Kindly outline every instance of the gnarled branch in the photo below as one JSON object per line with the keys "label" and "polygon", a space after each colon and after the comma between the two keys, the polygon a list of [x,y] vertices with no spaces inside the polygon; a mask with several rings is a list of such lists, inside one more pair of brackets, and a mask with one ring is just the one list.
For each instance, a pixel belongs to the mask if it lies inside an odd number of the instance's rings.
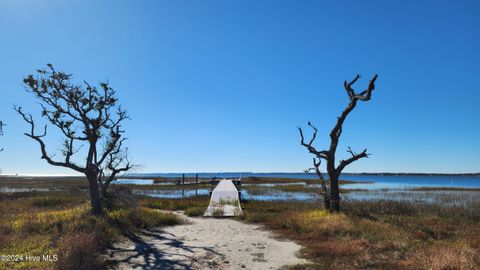
{"label": "gnarled branch", "polygon": [[302,145],[308,149],[310,153],[314,154],[317,158],[325,159],[325,161],[328,157],[327,156],[328,152],[325,150],[318,151],[313,145],[312,147],[313,142],[315,141],[318,130],[318,129],[309,122],[308,121],[308,125],[314,130],[312,137],[307,145],[304,138],[303,131],[301,127],[297,127],[299,131],[299,133],[301,137],[301,145]]}
{"label": "gnarled branch", "polygon": [[27,136],[33,139],[39,143],[42,155],[41,158],[46,160],[50,164],[55,166],[59,166],[69,168],[79,172],[84,173],[86,169],[79,166],[71,162],[70,158],[74,151],[67,151],[65,155],[65,161],[54,161],[48,154],[46,150],[46,146],[42,138],[46,136],[47,132],[47,125],[45,125],[42,134],[36,134],[35,129],[35,123],[31,114],[27,114],[23,112],[21,107],[15,106],[14,108],[22,117],[26,122],[30,124],[31,130],[30,128],[30,133],[23,133]]}

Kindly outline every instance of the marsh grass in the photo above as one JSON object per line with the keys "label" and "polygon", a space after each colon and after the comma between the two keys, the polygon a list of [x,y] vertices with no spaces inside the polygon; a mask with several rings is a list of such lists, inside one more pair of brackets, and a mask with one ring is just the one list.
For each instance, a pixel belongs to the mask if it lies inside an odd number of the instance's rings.
{"label": "marsh grass", "polygon": [[480,241],[479,208],[444,207],[427,204],[417,204],[405,202],[380,201],[372,202],[345,202],[343,213],[329,213],[318,207],[319,204],[304,202],[273,202],[250,201],[242,204],[244,215],[243,220],[247,222],[260,223],[282,236],[299,242],[305,247],[301,253],[313,263],[291,267],[291,269],[480,269]]}
{"label": "marsh grass", "polygon": [[218,203],[223,206],[224,205],[230,205],[235,206],[239,205],[239,201],[235,199],[228,200],[230,199],[224,200],[226,199],[220,199],[220,201]]}
{"label": "marsh grass", "polygon": [[[319,201],[242,201],[243,216],[237,218],[244,222],[262,224],[282,237],[297,241],[304,246],[301,255],[310,260],[310,264],[293,266],[289,269],[480,269],[480,203],[474,201],[462,206],[421,203],[414,201],[377,200],[373,201],[343,201],[343,212],[333,214],[323,210]],[[30,262],[16,263],[0,262],[0,269],[78,269],[81,258],[90,258],[84,269],[103,269],[105,262],[96,256],[125,232],[160,226],[177,224],[183,221],[167,211],[183,210],[191,216],[203,213],[209,203],[209,196],[200,196],[181,199],[160,199],[144,197],[135,197],[138,202],[133,206],[123,203],[114,203],[106,217],[92,217],[88,211],[88,193],[81,188],[81,179],[72,179],[66,183],[60,183],[67,191],[0,193],[0,211],[2,215],[0,222],[0,254],[58,254],[60,262],[53,264],[45,262],[35,263]],[[37,187],[47,187],[58,184],[59,179],[48,180],[33,185]],[[246,190],[264,194],[272,188],[244,186]],[[302,184],[276,189],[277,193],[293,189],[304,189]],[[0,178],[0,184],[21,186],[16,179],[5,181]],[[450,201],[458,197],[446,194],[441,200]],[[253,178],[248,180],[257,183],[274,181]],[[290,183],[298,180],[286,179],[281,181]],[[412,191],[422,197],[421,191]]]}
{"label": "marsh grass", "polygon": [[206,210],[207,209],[203,207],[190,207],[185,210],[185,214],[190,217],[194,217],[203,216]]}
{"label": "marsh grass", "polygon": [[224,209],[223,205],[218,205],[220,206],[215,207],[212,213],[212,216],[215,217],[223,217],[224,215]]}
{"label": "marsh grass", "polygon": [[16,177],[0,176],[0,186],[6,188],[45,188],[55,190],[66,190],[79,189],[84,190],[88,187],[88,183],[86,179],[82,177]]}
{"label": "marsh grass", "polygon": [[153,227],[179,224],[184,221],[176,215],[134,204],[130,206],[118,204],[103,217],[91,216],[89,209],[88,197],[84,192],[72,191],[50,191],[42,192],[0,193],[0,211],[2,215],[0,221],[0,254],[14,254],[40,256],[45,254],[58,255],[58,262],[52,262],[45,261],[35,262],[31,261],[13,262],[0,261],[0,269],[104,269],[106,261],[101,259],[102,252],[115,241],[119,240],[124,233],[134,233],[139,230]]}
{"label": "marsh grass", "polygon": [[476,192],[480,191],[480,188],[473,188],[455,187],[418,187],[411,190],[418,191],[469,191]]}
{"label": "marsh grass", "polygon": [[48,195],[46,196],[39,196],[35,197],[30,200],[32,207],[42,208],[63,207],[70,205],[71,206],[78,204],[78,197],[74,196],[62,196]]}
{"label": "marsh grass", "polygon": [[135,209],[127,209],[115,210],[108,213],[109,219],[120,228],[127,229],[133,231],[136,229],[148,229],[160,226],[170,226],[174,225],[183,224],[184,222],[180,217],[170,212],[165,212],[158,210],[151,209],[143,207],[139,207]]}
{"label": "marsh grass", "polygon": [[145,197],[140,200],[140,205],[150,208],[154,209],[158,209],[174,211],[185,210],[191,207],[202,207],[206,208],[209,203],[209,196],[197,196],[188,198],[170,199],[163,199],[151,198]]}

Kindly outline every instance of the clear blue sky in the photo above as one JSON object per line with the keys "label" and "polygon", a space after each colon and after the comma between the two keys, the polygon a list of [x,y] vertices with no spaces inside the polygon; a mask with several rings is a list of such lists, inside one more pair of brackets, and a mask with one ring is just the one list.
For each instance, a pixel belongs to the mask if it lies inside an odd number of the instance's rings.
{"label": "clear blue sky", "polygon": [[[342,83],[359,72],[363,77],[357,85],[362,89],[375,72],[380,75],[371,101],[359,105],[345,124],[338,152],[339,158],[347,156],[347,145],[358,151],[366,147],[373,155],[348,167],[347,172],[407,171],[412,172],[480,172],[480,67],[480,2],[474,1],[165,1],[120,1],[0,0],[0,118],[8,124],[0,143],[5,149],[0,155],[0,166],[4,173],[64,174],[70,171],[50,166],[40,159],[38,145],[23,135],[28,126],[11,110],[14,103],[39,116],[39,107],[32,95],[25,92],[21,82],[23,76],[48,63],[73,74],[76,80],[94,82],[107,79],[117,91],[121,102],[133,119],[126,125],[132,157],[143,172],[215,172],[219,171],[298,172],[311,165],[311,157],[300,144],[296,127],[312,120],[320,129],[317,145],[327,147],[328,132],[348,101]],[[54,136],[49,139],[50,152],[60,149],[59,138]]]}

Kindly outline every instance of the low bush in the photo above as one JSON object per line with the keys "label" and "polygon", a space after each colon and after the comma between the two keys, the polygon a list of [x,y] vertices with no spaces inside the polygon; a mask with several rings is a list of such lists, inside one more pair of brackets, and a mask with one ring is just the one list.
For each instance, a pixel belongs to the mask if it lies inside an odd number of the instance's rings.
{"label": "low bush", "polygon": [[174,211],[185,210],[191,207],[207,207],[209,201],[208,197],[204,196],[197,196],[199,197],[194,197],[186,199],[158,199],[146,198],[141,200],[141,205],[148,208]]}
{"label": "low bush", "polygon": [[179,216],[172,213],[155,210],[143,207],[139,207],[137,208],[116,210],[108,213],[108,216],[112,222],[121,228],[133,231],[137,229],[146,229],[155,227],[160,226],[170,226],[184,223],[184,220],[179,217]]}
{"label": "low bush", "polygon": [[99,269],[97,270],[105,269],[105,262],[98,254],[101,250],[97,244],[99,241],[94,234],[75,232],[77,233],[69,233],[62,236],[59,244],[58,253],[58,260],[54,267],[59,270],[86,270]]}
{"label": "low bush", "polygon": [[135,194],[133,194],[129,188],[125,186],[119,185],[112,185],[109,189],[105,197],[105,204],[106,208],[111,210],[114,209],[127,208],[138,207],[138,201]]}
{"label": "low bush", "polygon": [[206,209],[203,207],[190,207],[185,210],[185,214],[188,216],[193,217],[201,216],[205,213]]}

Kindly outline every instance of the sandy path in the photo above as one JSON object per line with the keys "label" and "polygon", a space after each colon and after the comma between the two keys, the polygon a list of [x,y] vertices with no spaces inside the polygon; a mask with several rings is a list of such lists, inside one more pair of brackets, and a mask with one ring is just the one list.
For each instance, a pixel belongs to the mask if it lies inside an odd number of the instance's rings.
{"label": "sandy path", "polygon": [[109,256],[119,263],[114,269],[251,269],[277,269],[282,266],[307,262],[295,256],[301,247],[295,243],[274,239],[272,233],[262,229],[259,225],[246,224],[230,219],[206,218],[188,218],[184,216],[191,224],[168,227],[146,232],[135,239],[116,244],[110,252]]}

